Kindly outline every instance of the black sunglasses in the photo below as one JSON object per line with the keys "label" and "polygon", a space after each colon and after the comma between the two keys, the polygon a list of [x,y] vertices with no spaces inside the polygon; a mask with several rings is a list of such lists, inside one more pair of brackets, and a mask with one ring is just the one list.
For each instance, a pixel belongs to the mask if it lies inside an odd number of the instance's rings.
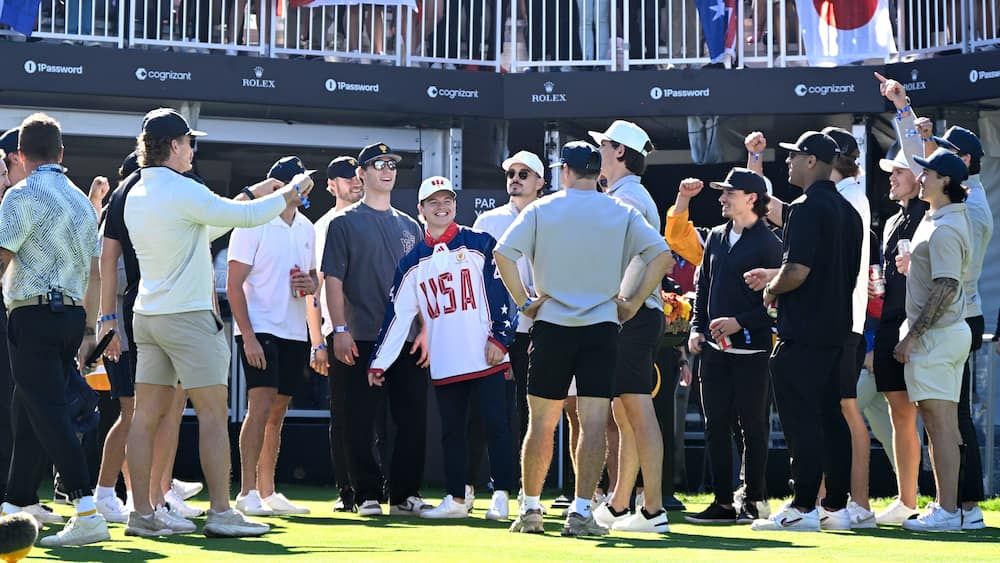
{"label": "black sunglasses", "polygon": [[189,136],[189,142],[192,149],[195,150],[197,149],[197,137],[191,136]]}
{"label": "black sunglasses", "polygon": [[513,179],[516,174],[521,180],[525,180],[529,177],[531,173],[527,170],[523,170],[518,171],[512,170],[508,170],[506,173],[506,177],[509,179]]}
{"label": "black sunglasses", "polygon": [[369,166],[375,169],[380,171],[387,167],[390,170],[397,170],[397,162],[390,160],[376,160],[369,164]]}

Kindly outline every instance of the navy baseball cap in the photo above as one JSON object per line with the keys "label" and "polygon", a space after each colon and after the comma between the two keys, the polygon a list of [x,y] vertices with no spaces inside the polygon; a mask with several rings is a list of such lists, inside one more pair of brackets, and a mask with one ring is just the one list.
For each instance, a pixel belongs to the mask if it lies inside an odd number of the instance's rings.
{"label": "navy baseball cap", "polygon": [[834,159],[840,152],[838,143],[828,135],[817,131],[807,131],[800,136],[796,143],[779,143],[780,147],[788,151],[806,154],[814,156],[819,160],[826,163],[832,163]]}
{"label": "navy baseball cap", "polygon": [[984,152],[980,141],[978,137],[968,129],[958,126],[953,126],[947,130],[943,136],[935,136],[931,138],[939,147],[964,154],[968,154],[975,159],[983,158]]}
{"label": "navy baseball cap", "polygon": [[188,135],[197,137],[207,135],[203,132],[191,129],[186,119],[179,113],[171,108],[158,108],[147,113],[143,120],[142,131],[154,138],[167,138],[172,139]]}
{"label": "navy baseball cap", "polygon": [[853,134],[845,129],[838,127],[828,126],[820,132],[827,135],[835,141],[839,148],[840,154],[847,156],[860,154],[860,150],[856,139]]}
{"label": "navy baseball cap", "polygon": [[374,143],[363,148],[359,154],[357,159],[361,166],[364,166],[374,159],[382,157],[391,159],[398,163],[403,158],[399,155],[394,153],[385,143]]}
{"label": "navy baseball cap", "polygon": [[327,171],[327,175],[328,179],[341,178],[345,178],[350,179],[355,177],[357,173],[356,170],[358,166],[358,160],[351,156],[341,156],[334,159],[328,164]]}
{"label": "navy baseball cap", "polygon": [[599,150],[594,146],[584,141],[572,141],[564,145],[561,150],[559,162],[551,164],[550,168],[560,167],[565,165],[572,169],[589,173],[596,173],[600,172],[601,164],[601,158]]}
{"label": "navy baseball cap", "polygon": [[725,180],[721,182],[712,182],[709,184],[711,188],[722,190],[727,189],[735,189],[743,191],[747,193],[755,193],[759,195],[768,194],[767,185],[763,177],[748,169],[740,167],[734,167],[730,171]]}
{"label": "navy baseball cap", "polygon": [[9,155],[18,151],[19,133],[19,128],[15,127],[8,130],[1,135],[0,136],[0,150],[2,150]]}
{"label": "navy baseball cap", "polygon": [[916,155],[912,157],[915,162],[924,168],[933,170],[942,176],[947,176],[956,182],[962,182],[968,178],[968,169],[963,161],[956,154],[945,148],[937,148],[930,156],[926,158]]}
{"label": "navy baseball cap", "polygon": [[135,151],[126,156],[121,165],[119,171],[120,177],[123,179],[127,177],[140,168],[138,163],[137,154]]}
{"label": "navy baseball cap", "polygon": [[312,174],[316,170],[306,170],[299,156],[286,156],[274,163],[267,174],[267,178],[273,178],[287,184],[298,174]]}

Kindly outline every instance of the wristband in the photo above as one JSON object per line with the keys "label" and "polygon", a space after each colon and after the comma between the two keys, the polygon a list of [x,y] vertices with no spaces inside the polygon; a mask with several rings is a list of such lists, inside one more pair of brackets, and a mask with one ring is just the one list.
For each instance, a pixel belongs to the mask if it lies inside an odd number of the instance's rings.
{"label": "wristband", "polygon": [[308,198],[301,194],[300,188],[298,184],[293,184],[293,188],[298,196],[300,201],[300,205],[305,209],[309,208],[311,204]]}
{"label": "wristband", "polygon": [[108,321],[117,320],[117,317],[118,318],[116,313],[110,313],[112,314],[102,316],[97,320],[98,324],[100,324]]}
{"label": "wristband", "polygon": [[532,305],[534,301],[532,299],[528,298],[523,305],[518,307],[517,310],[522,313],[529,307]]}
{"label": "wristband", "polygon": [[349,331],[347,325],[338,325],[333,327],[333,331],[335,334],[348,333],[349,333]]}
{"label": "wristband", "polygon": [[326,345],[322,343],[312,347],[312,351],[314,352],[327,349]]}
{"label": "wristband", "polygon": [[245,195],[251,200],[257,199],[256,198],[249,186],[245,187],[240,192]]}
{"label": "wristband", "polygon": [[904,115],[911,112],[912,107],[908,104],[902,108],[901,108],[896,111],[896,119],[901,121]]}
{"label": "wristband", "polygon": [[759,161],[762,153],[752,152],[750,153],[753,161]]}

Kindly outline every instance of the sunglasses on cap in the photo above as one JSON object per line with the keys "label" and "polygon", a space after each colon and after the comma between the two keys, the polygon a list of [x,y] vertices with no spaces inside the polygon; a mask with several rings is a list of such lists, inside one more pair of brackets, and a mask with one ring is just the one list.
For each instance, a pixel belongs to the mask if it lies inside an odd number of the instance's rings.
{"label": "sunglasses on cap", "polygon": [[527,170],[523,169],[518,171],[512,170],[507,170],[506,175],[507,179],[513,179],[516,175],[520,180],[525,180],[530,177],[531,172]]}
{"label": "sunglasses on cap", "polygon": [[380,171],[386,168],[390,170],[397,170],[397,163],[392,160],[375,160],[368,165],[376,170]]}

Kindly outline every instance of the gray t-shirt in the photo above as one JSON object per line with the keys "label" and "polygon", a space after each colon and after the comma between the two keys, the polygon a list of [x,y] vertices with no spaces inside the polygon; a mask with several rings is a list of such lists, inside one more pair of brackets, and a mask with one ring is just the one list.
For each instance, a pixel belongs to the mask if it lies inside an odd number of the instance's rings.
{"label": "gray t-shirt", "polygon": [[[639,176],[629,175],[620,179],[611,186],[607,192],[610,196],[631,206],[638,211],[654,230],[660,233],[661,223],[658,210],[654,201],[640,181]],[[645,270],[645,264],[638,258],[634,258],[626,269],[621,289],[623,295],[631,296],[641,283]],[[663,305],[659,287],[657,287],[643,304],[647,307],[663,311]]]}
{"label": "gray t-shirt", "polygon": [[[343,282],[347,325],[355,341],[376,341],[383,321],[395,273],[400,260],[413,248],[423,235],[419,224],[409,216],[394,208],[384,211],[375,210],[361,201],[345,209],[330,222],[321,267],[323,275],[336,277]],[[416,333],[415,325],[408,338],[413,339]]]}
{"label": "gray t-shirt", "polygon": [[965,203],[970,224],[971,250],[972,255],[970,264],[964,280],[964,287],[966,294],[966,318],[979,316],[983,315],[982,304],[978,286],[987,249],[993,233],[994,218],[985,191],[978,174],[969,178],[966,183],[969,190],[968,197]]}
{"label": "gray t-shirt", "polygon": [[541,307],[536,319],[563,326],[584,326],[607,322],[618,322],[615,298],[619,292],[625,270],[632,258],[639,255],[646,264],[668,248],[663,237],[633,208],[601,193],[589,190],[568,189],[539,200],[526,207],[498,242],[496,249],[501,255],[515,261],[525,255],[531,263],[538,294],[551,297]]}
{"label": "gray t-shirt", "polygon": [[[944,278],[962,281],[971,261],[970,229],[965,203],[948,204],[934,212],[928,211],[913,236],[909,271],[907,275],[905,308],[909,325],[913,325],[919,317],[928,300],[935,279]],[[931,328],[947,327],[964,319],[966,299],[963,286],[959,284],[958,291],[940,318]]]}

